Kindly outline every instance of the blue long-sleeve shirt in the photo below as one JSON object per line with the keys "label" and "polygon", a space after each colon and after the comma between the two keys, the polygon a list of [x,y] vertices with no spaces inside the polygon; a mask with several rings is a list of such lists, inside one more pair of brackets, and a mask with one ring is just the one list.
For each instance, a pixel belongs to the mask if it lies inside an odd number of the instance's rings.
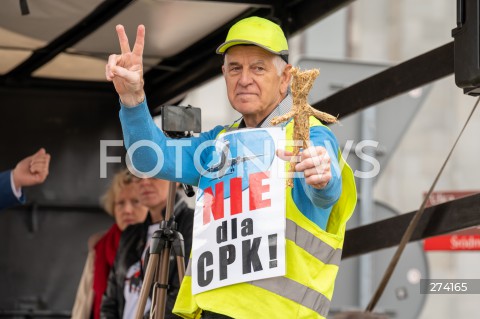
{"label": "blue long-sleeve shirt", "polygon": [[[198,150],[205,149],[207,144],[213,146],[213,142],[224,127],[219,125],[209,131],[202,133],[197,137],[184,138],[179,140],[168,138],[155,124],[150,114],[146,101],[134,107],[121,106],[120,115],[125,145],[135,168],[142,173],[152,172],[155,177],[197,186],[201,175],[201,169],[197,164],[204,168],[209,166],[205,164],[212,163],[212,152]],[[325,229],[332,207],[340,197],[341,189],[341,176],[337,158],[338,144],[334,135],[328,128],[321,126],[316,126],[310,128],[310,139],[315,146],[322,146],[326,148],[331,159],[331,170],[332,178],[324,189],[317,189],[307,185],[304,178],[295,178],[292,196],[297,206],[304,215],[323,229]]]}

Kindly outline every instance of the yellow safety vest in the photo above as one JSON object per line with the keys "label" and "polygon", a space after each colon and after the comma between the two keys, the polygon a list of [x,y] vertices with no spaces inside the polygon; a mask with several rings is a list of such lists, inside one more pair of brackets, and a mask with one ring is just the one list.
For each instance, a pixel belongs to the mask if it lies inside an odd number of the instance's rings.
{"label": "yellow safety vest", "polygon": [[[237,319],[326,318],[328,313],[333,293],[335,279],[339,268],[346,224],[353,212],[357,201],[355,182],[352,170],[344,160],[339,149],[338,156],[342,179],[342,192],[339,199],[332,209],[326,231],[307,218],[296,206],[292,197],[292,188],[286,187],[286,276],[277,277],[236,284],[215,289],[194,295],[191,291],[191,264],[190,262],[181,286],[173,312],[184,318],[200,318],[202,309],[232,317]],[[286,125],[286,138],[291,140],[293,135],[293,120]],[[310,116],[310,127],[322,125],[316,118]]]}

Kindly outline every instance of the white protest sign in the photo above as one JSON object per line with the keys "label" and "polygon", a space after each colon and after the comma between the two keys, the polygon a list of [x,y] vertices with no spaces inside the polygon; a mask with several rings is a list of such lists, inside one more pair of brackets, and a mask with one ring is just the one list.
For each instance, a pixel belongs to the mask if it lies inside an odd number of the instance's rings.
{"label": "white protest sign", "polygon": [[217,154],[216,159],[202,174],[197,192],[194,222],[192,256],[192,291],[195,294],[232,284],[285,275],[285,180],[279,176],[278,172],[283,170],[285,163],[274,154],[279,141],[284,139],[284,131],[280,128],[242,130],[226,133],[219,137],[216,143]]}

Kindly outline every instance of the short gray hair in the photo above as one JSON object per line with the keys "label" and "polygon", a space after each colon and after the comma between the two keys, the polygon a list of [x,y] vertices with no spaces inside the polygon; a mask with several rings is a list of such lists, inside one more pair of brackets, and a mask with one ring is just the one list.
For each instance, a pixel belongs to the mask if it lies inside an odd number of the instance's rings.
{"label": "short gray hair", "polygon": [[275,55],[272,62],[275,66],[276,67],[278,76],[282,76],[281,75],[287,65],[287,62],[278,55]]}

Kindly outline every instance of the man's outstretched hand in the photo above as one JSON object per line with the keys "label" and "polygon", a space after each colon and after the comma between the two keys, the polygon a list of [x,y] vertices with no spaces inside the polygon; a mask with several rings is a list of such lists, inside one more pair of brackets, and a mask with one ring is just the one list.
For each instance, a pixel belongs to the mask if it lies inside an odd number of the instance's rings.
{"label": "man's outstretched hand", "polygon": [[116,30],[118,37],[121,51],[120,55],[114,54],[110,55],[106,67],[106,79],[113,82],[115,88],[123,104],[127,106],[134,106],[144,101],[145,95],[143,88],[143,56],[145,33],[145,27],[142,25],[138,25],[136,38],[133,50],[131,50],[125,30],[122,25],[117,25]]}
{"label": "man's outstretched hand", "polygon": [[13,180],[15,188],[18,189],[22,187],[31,186],[43,183],[46,179],[49,173],[50,154],[46,153],[45,149],[42,148],[34,154],[23,159],[19,162],[17,164],[13,171]]}

